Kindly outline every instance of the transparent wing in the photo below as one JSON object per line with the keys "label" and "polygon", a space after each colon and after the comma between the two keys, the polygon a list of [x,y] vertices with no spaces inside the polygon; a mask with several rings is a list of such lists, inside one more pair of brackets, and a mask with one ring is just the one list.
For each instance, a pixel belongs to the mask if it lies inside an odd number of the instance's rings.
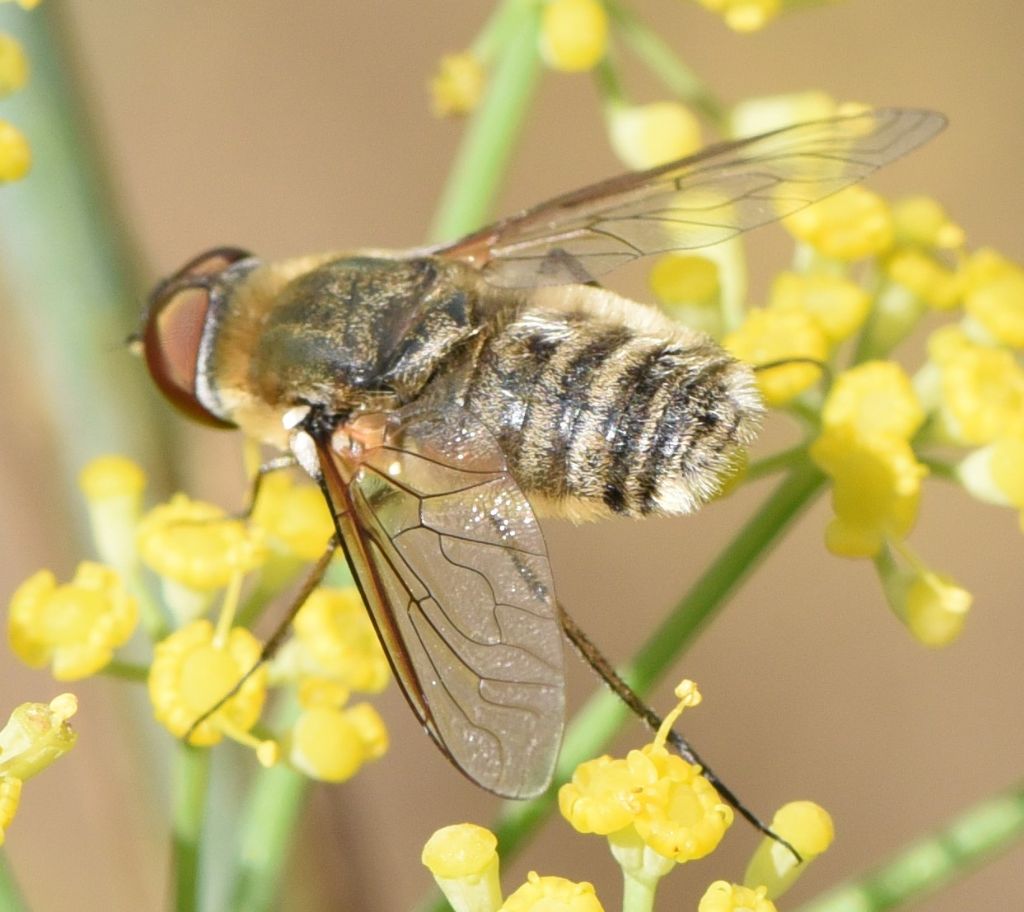
{"label": "transparent wing", "polygon": [[492,285],[511,287],[587,282],[640,256],[709,246],[790,214],[857,181],[927,141],[945,126],[945,117],[929,110],[880,109],[860,114],[800,124],[752,138],[709,147],[696,155],[643,172],[626,174],[556,198],[487,227],[434,253],[472,263]]}
{"label": "transparent wing", "polygon": [[549,784],[560,743],[564,710],[561,628],[556,614],[553,584],[542,534],[529,503],[510,476],[497,443],[476,419],[455,405],[437,409],[406,408],[389,417],[383,442],[356,457],[342,455],[326,443],[318,444],[325,485],[347,554],[397,678],[410,704],[436,742],[461,771],[487,789],[503,796],[525,798],[539,793]]}

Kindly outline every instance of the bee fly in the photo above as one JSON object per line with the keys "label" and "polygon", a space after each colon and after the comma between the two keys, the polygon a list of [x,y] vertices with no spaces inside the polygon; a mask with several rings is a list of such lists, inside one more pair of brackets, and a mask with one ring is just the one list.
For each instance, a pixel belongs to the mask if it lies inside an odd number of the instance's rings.
{"label": "bee fly", "polygon": [[563,727],[562,629],[538,514],[573,519],[687,513],[707,499],[756,432],[763,409],[749,367],[728,356],[713,340],[593,284],[597,276],[647,254],[709,246],[795,211],[862,178],[940,131],[945,119],[929,111],[884,109],[798,125],[707,149],[691,157],[568,193],[446,245],[402,252],[364,251],[267,263],[242,250],[224,247],[194,258],[152,292],[141,335],[148,370],[165,395],[192,418],[219,427],[233,427],[293,455],[324,491],[340,542],[403,692],[426,730],[458,769],[489,791],[519,799],[536,795],[550,783]]}

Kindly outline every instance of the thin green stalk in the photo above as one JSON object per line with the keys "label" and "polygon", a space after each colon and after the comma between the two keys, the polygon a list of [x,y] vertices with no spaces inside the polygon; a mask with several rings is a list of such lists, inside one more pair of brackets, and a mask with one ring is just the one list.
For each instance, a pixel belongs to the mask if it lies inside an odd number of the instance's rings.
{"label": "thin green stalk", "polygon": [[[46,4],[28,14],[11,3],[0,7],[0,30],[9,32],[24,44],[33,68],[26,89],[5,100],[5,116],[27,135],[33,151],[33,168],[25,180],[0,187],[0,245],[5,295],[14,307],[27,350],[18,354],[46,368],[36,372],[33,382],[47,413],[39,420],[58,434],[65,503],[79,505],[76,476],[86,459],[111,451],[128,453],[143,462],[157,480],[167,463],[167,423],[152,420],[152,401],[137,362],[124,350],[124,337],[136,327],[141,296],[123,221],[118,219],[76,81],[66,68],[59,7]],[[86,540],[80,516],[77,528],[83,550]]]}
{"label": "thin green stalk", "polygon": [[149,670],[147,666],[119,660],[113,660],[101,670],[103,675],[135,683],[143,683],[148,680]]}
{"label": "thin green stalk", "polygon": [[260,912],[277,908],[281,874],[290,857],[297,822],[310,786],[308,778],[282,764],[271,769],[261,770],[249,794],[241,829],[242,837],[239,853],[239,868],[230,907],[233,912]]}
{"label": "thin green stalk", "polygon": [[516,15],[509,14],[504,24],[509,30],[483,102],[470,121],[445,185],[430,234],[434,241],[452,240],[482,225],[489,215],[538,80],[539,66],[536,44],[539,12],[536,5],[520,1],[515,8]]}
{"label": "thin green stalk", "polygon": [[618,32],[630,47],[665,84],[670,90],[703,114],[717,127],[721,128],[725,121],[725,107],[698,76],[658,34],[647,26],[626,6],[617,2],[610,2],[608,8],[618,28]]}
{"label": "thin green stalk", "polygon": [[[641,696],[645,696],[765,555],[825,483],[823,475],[806,460],[792,470],[697,581],[620,674]],[[603,689],[592,696],[568,726],[553,781],[547,792],[526,802],[505,803],[494,830],[499,840],[501,859],[510,860],[556,806],[558,788],[569,779],[577,764],[601,754],[629,717],[629,710],[611,691]],[[443,900],[428,908],[440,912],[447,908]]]}
{"label": "thin green stalk", "polygon": [[172,866],[175,912],[196,912],[199,908],[201,846],[210,772],[210,750],[203,748],[197,748],[178,742],[174,775],[174,823],[172,857]]}
{"label": "thin green stalk", "polygon": [[778,452],[749,464],[743,475],[743,482],[746,483],[755,481],[780,471],[791,468],[802,460],[806,459],[807,451],[807,443],[802,443]]}
{"label": "thin green stalk", "polygon": [[0,908],[8,912],[27,912],[28,908],[11,872],[6,854],[0,850]]}
{"label": "thin green stalk", "polygon": [[880,866],[800,907],[796,912],[888,912],[924,898],[956,879],[964,876],[997,854],[1020,842],[1024,835],[1024,781],[993,798],[982,801],[952,820],[947,826],[911,844]]}

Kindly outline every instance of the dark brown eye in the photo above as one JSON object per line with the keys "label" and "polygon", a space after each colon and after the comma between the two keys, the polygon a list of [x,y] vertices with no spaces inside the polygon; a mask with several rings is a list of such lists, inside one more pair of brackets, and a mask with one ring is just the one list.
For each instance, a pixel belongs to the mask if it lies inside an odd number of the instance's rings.
{"label": "dark brown eye", "polygon": [[212,412],[201,399],[197,389],[204,332],[211,317],[211,305],[214,295],[221,293],[218,278],[222,272],[234,263],[251,255],[235,248],[217,248],[192,259],[171,278],[159,284],[152,294],[142,338],[145,359],[150,373],[163,394],[176,406],[193,419],[213,426],[226,428],[236,426]]}

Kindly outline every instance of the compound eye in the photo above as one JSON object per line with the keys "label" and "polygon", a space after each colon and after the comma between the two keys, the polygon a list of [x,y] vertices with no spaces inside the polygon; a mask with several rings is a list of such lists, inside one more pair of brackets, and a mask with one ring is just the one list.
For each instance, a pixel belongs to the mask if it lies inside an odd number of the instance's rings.
{"label": "compound eye", "polygon": [[142,338],[147,366],[158,387],[171,402],[193,419],[218,427],[235,427],[231,423],[212,413],[199,399],[196,386],[203,335],[210,315],[210,303],[217,276],[233,263],[248,257],[249,253],[233,248],[219,248],[203,254],[190,261],[171,278],[161,283],[153,292]]}

